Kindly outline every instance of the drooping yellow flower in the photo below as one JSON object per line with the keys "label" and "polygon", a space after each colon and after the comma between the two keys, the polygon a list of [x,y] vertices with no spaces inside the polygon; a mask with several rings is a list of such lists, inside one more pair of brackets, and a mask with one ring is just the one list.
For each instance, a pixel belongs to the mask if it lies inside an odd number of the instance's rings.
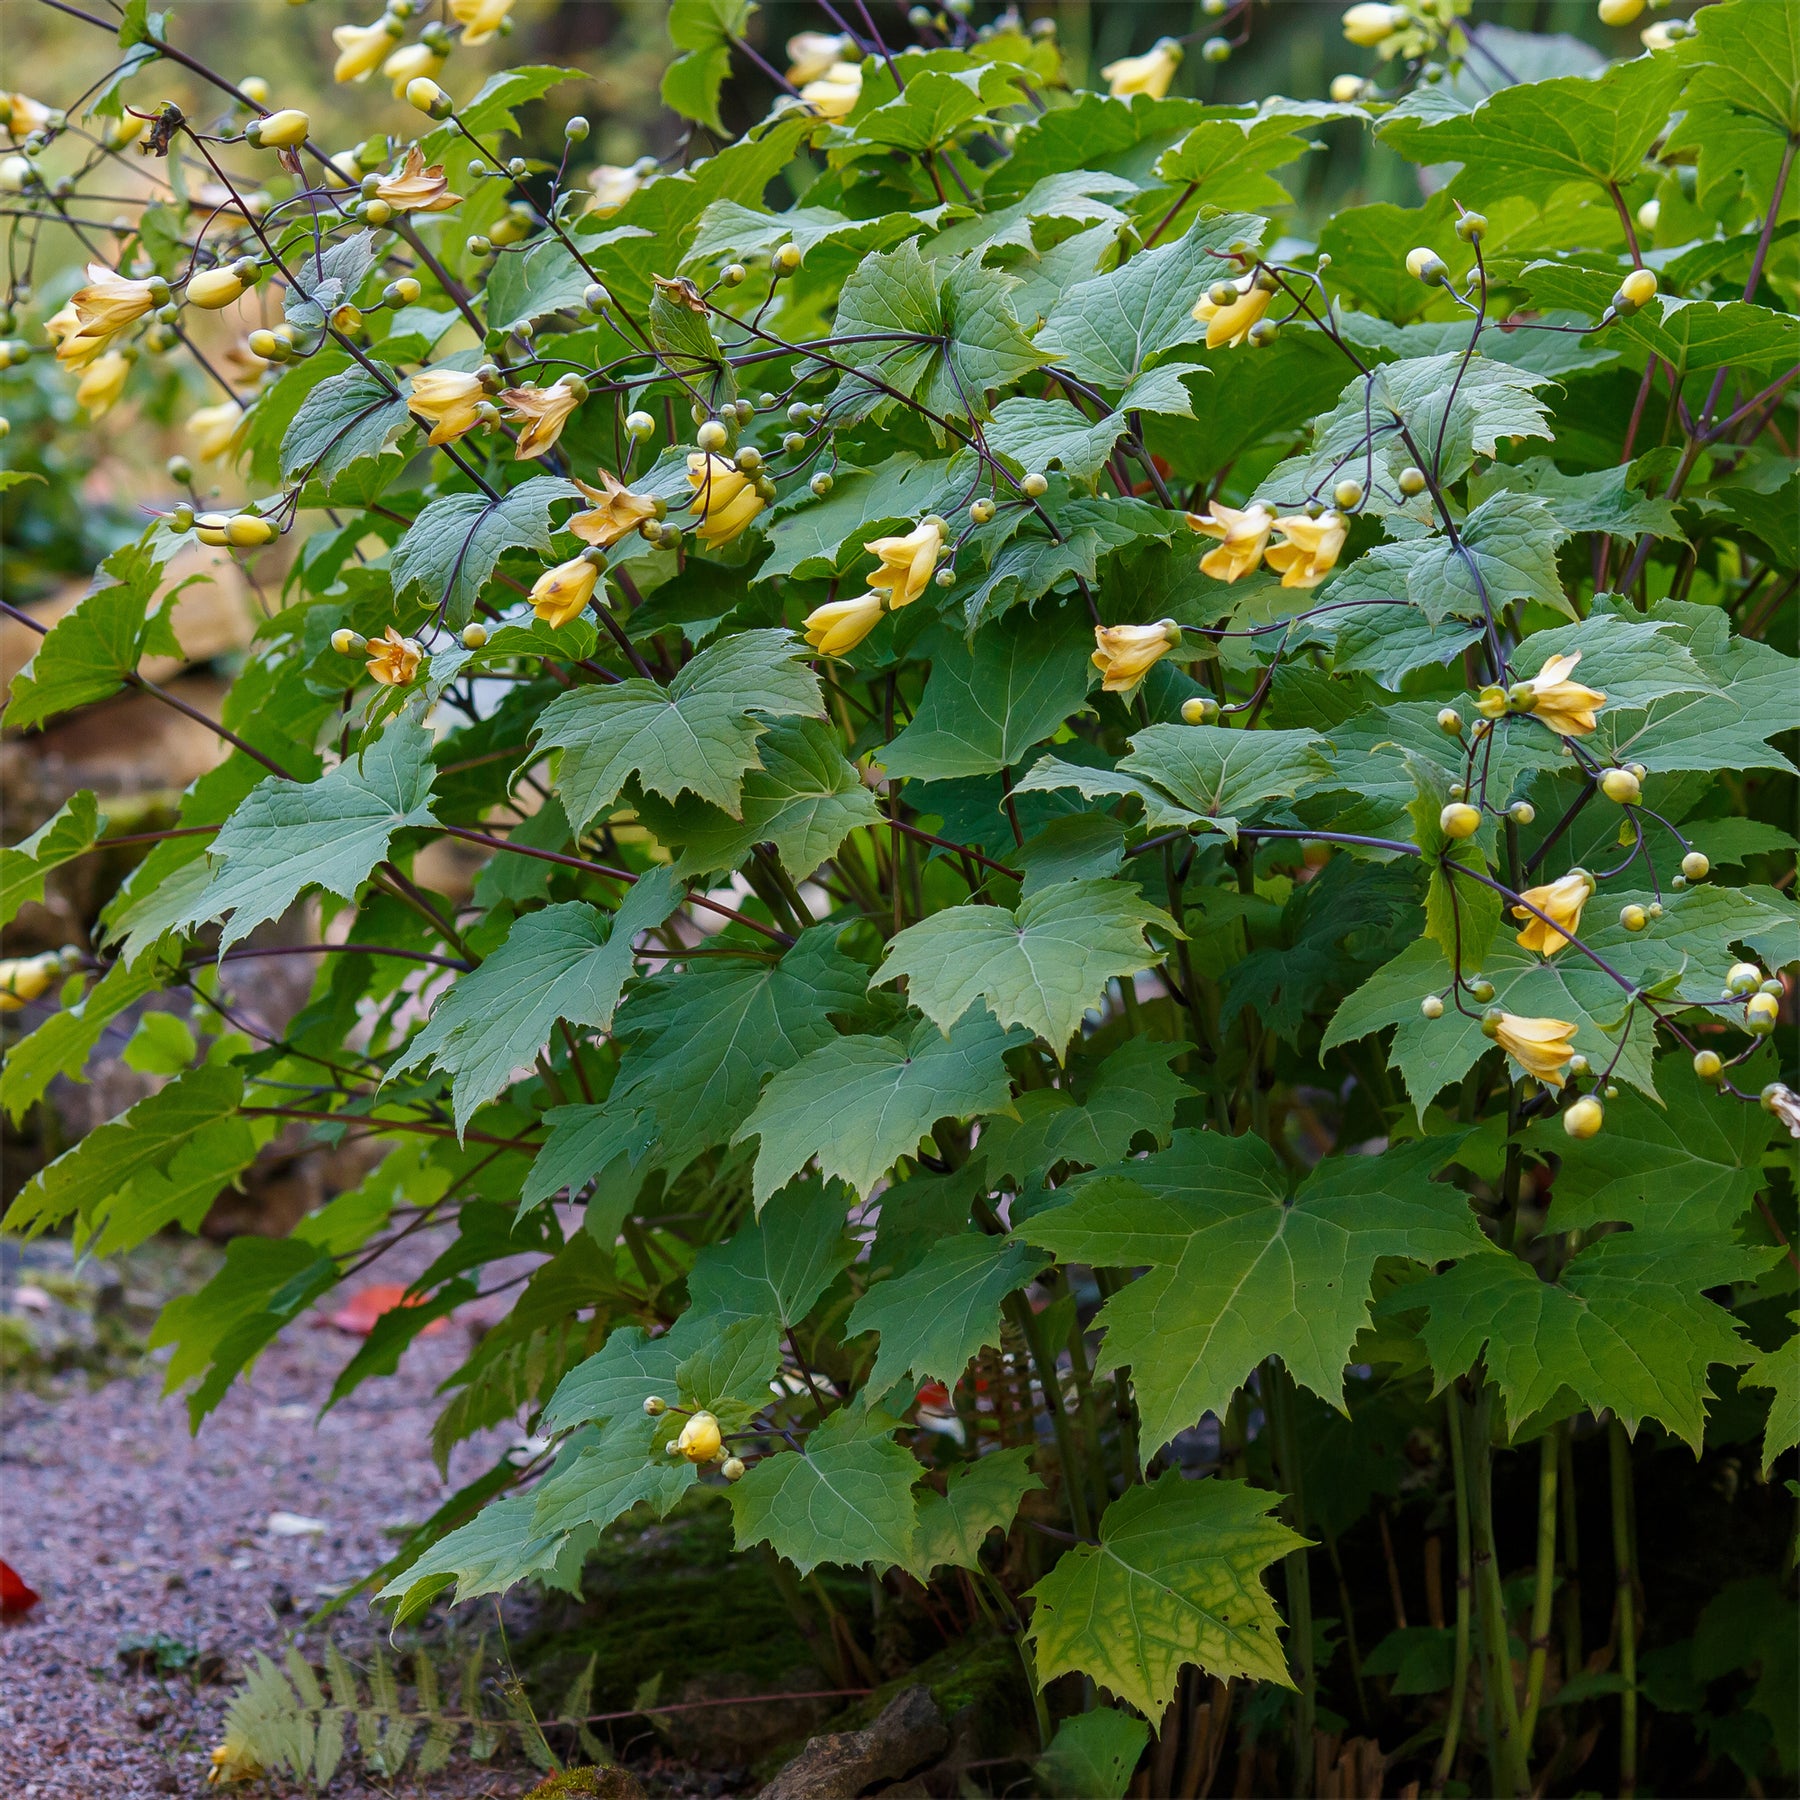
{"label": "drooping yellow flower", "polygon": [[788,61],[787,79],[797,88],[822,77],[836,64],[852,53],[856,46],[845,35],[806,31],[789,38],[786,45]]}
{"label": "drooping yellow flower", "polygon": [[376,189],[375,197],[387,203],[397,212],[446,210],[459,204],[461,197],[448,191],[447,177],[443,165],[426,166],[417,144],[410,146],[400,169],[382,179]]}
{"label": "drooping yellow flower", "polygon": [[1529,684],[1535,700],[1530,714],[1559,735],[1578,735],[1592,732],[1596,727],[1596,713],[1605,704],[1606,695],[1567,679],[1582,656],[1580,651],[1564,655],[1554,655],[1547,659],[1539,673]]}
{"label": "drooping yellow flower", "polygon": [[22,139],[34,131],[46,128],[51,116],[51,108],[21,92],[0,92],[0,123],[6,126],[9,136],[15,140]]}
{"label": "drooping yellow flower", "polygon": [[51,985],[62,966],[59,953],[49,952],[33,957],[0,960],[0,1013],[17,1011],[44,993]]}
{"label": "drooping yellow flower", "polygon": [[722,1446],[722,1434],[718,1421],[712,1413],[703,1410],[692,1413],[676,1440],[682,1455],[692,1463],[708,1462],[718,1455]]}
{"label": "drooping yellow flower", "polygon": [[1572,1023],[1550,1018],[1530,1018],[1504,1013],[1491,1028],[1491,1035],[1509,1057],[1530,1076],[1549,1085],[1560,1087],[1565,1079],[1566,1066],[1574,1053],[1572,1038],[1577,1027]]}
{"label": "drooping yellow flower", "polygon": [[1360,4],[1354,5],[1342,16],[1343,33],[1347,40],[1361,47],[1374,47],[1405,23],[1407,18],[1406,10],[1399,5],[1378,3],[1374,0],[1365,0]]}
{"label": "drooping yellow flower", "polygon": [[800,90],[800,98],[826,119],[840,119],[848,115],[860,96],[862,72],[860,63],[838,62],[831,65],[824,75],[803,85]]}
{"label": "drooping yellow flower", "polygon": [[1126,692],[1136,687],[1153,664],[1171,649],[1181,644],[1180,626],[1171,618],[1147,625],[1095,626],[1096,648],[1090,660],[1103,676],[1103,692]]}
{"label": "drooping yellow flower", "polygon": [[187,416],[186,428],[195,451],[203,461],[214,461],[236,453],[250,413],[236,402],[228,400],[217,405],[199,409]]}
{"label": "drooping yellow flower", "polygon": [[881,595],[871,592],[851,598],[826,602],[815,608],[804,621],[804,634],[811,645],[827,656],[844,656],[864,639],[882,617],[884,607]]}
{"label": "drooping yellow flower", "polygon": [[107,351],[87,367],[77,387],[76,398],[92,419],[97,420],[110,410],[121,396],[132,366],[130,358],[121,351]]}
{"label": "drooping yellow flower", "polygon": [[652,498],[634,493],[606,469],[598,471],[602,487],[596,488],[576,478],[576,484],[595,504],[594,509],[571,516],[567,528],[588,544],[608,549],[656,515],[656,502]]}
{"label": "drooping yellow flower", "polygon": [[474,429],[478,421],[477,408],[485,396],[481,382],[474,373],[446,370],[425,370],[413,377],[408,402],[410,410],[432,425],[428,441],[433,446],[439,446],[456,440]]}
{"label": "drooping yellow flower", "polygon": [[225,1784],[254,1779],[262,1773],[261,1765],[257,1762],[247,1742],[236,1731],[228,1730],[226,1738],[210,1752],[207,1784]]}
{"label": "drooping yellow flower", "polygon": [[1197,321],[1209,325],[1205,342],[1208,348],[1235,347],[1245,341],[1251,329],[1264,315],[1273,296],[1273,291],[1258,284],[1254,273],[1233,282],[1238,291],[1238,299],[1222,306],[1212,300],[1210,292],[1202,294],[1193,307],[1191,316]]}
{"label": "drooping yellow flower", "polygon": [[384,19],[367,26],[346,24],[335,27],[332,32],[332,39],[339,52],[333,67],[334,80],[339,83],[364,81],[390,55],[400,28],[397,21],[391,31]]}
{"label": "drooping yellow flower", "polygon": [[88,283],[75,292],[70,301],[84,335],[109,337],[144,316],[167,297],[166,285],[156,279],[136,280],[122,276],[104,264],[88,264]]}
{"label": "drooping yellow flower", "polygon": [[[1517,933],[1517,940],[1521,947],[1536,954],[1552,956],[1567,944],[1578,928],[1585,903],[1594,891],[1594,883],[1585,873],[1575,872],[1550,883],[1524,890],[1520,899],[1527,904],[1515,904],[1512,909],[1514,916],[1526,921],[1524,928]],[[1537,914],[1542,914],[1555,923],[1548,923]]]}
{"label": "drooping yellow flower", "polygon": [[596,563],[579,556],[571,560],[545,570],[534,583],[530,596],[536,618],[557,630],[580,615],[593,597],[599,572]]}
{"label": "drooping yellow flower", "polygon": [[643,180],[634,166],[602,164],[593,171],[590,181],[593,197],[588,210],[600,216],[608,216],[624,205],[641,188]]}
{"label": "drooping yellow flower", "polygon": [[524,460],[545,454],[556,444],[568,419],[588,393],[585,383],[575,377],[565,376],[547,388],[525,387],[505,389],[500,397],[507,423],[524,425],[517,444],[515,460]]}
{"label": "drooping yellow flower", "polygon": [[1101,72],[1113,97],[1128,97],[1143,94],[1157,100],[1166,96],[1182,59],[1181,47],[1173,39],[1164,38],[1142,55],[1120,59],[1104,67]]}
{"label": "drooping yellow flower", "polygon": [[696,535],[710,548],[731,542],[756,516],[765,503],[751,478],[721,457],[697,451],[688,456],[688,480],[696,491],[689,510],[700,521],[695,528]]}
{"label": "drooping yellow flower", "polygon": [[389,624],[382,639],[369,640],[367,670],[374,680],[382,685],[404,686],[412,681],[423,658],[423,649],[415,640],[401,636],[393,626]]}
{"label": "drooping yellow flower", "polygon": [[1209,517],[1188,512],[1187,523],[1194,532],[1221,540],[1219,547],[1202,556],[1199,565],[1200,571],[1227,584],[1256,569],[1262,561],[1275,520],[1272,511],[1258,502],[1243,510],[1229,508],[1216,500],[1209,502]]}
{"label": "drooping yellow flower", "polygon": [[1310,588],[1318,585],[1335,564],[1347,536],[1347,521],[1337,512],[1327,512],[1315,520],[1299,514],[1274,520],[1274,528],[1283,534],[1283,542],[1267,549],[1267,565],[1283,574],[1282,587]]}
{"label": "drooping yellow flower", "polygon": [[896,610],[916,600],[931,580],[943,548],[943,519],[928,515],[907,535],[874,539],[865,547],[878,558],[878,569],[868,579],[870,589],[888,594],[888,604]]}
{"label": "drooping yellow flower", "polygon": [[381,65],[381,73],[390,83],[395,99],[404,99],[407,83],[418,78],[436,78],[446,59],[426,42],[416,42],[394,50]]}
{"label": "drooping yellow flower", "polygon": [[107,335],[85,332],[71,302],[62,308],[45,323],[46,334],[55,347],[56,358],[63,366],[72,370],[82,369],[105,351],[108,341]]}
{"label": "drooping yellow flower", "polygon": [[489,41],[499,32],[511,11],[513,0],[451,0],[451,13],[456,22],[463,26],[462,41],[465,47],[474,47]]}

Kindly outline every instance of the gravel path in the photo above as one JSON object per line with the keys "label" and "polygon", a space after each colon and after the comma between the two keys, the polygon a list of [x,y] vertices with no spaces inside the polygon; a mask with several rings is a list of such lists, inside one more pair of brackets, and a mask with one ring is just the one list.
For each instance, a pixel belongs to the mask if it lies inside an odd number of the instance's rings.
{"label": "gravel path", "polygon": [[[160,1399],[161,1372],[152,1368],[90,1391],[75,1377],[47,1397],[17,1390],[0,1396],[0,1553],[43,1598],[24,1620],[0,1629],[0,1793],[12,1800],[123,1800],[205,1792],[207,1760],[238,1667],[253,1649],[280,1651],[321,1596],[358,1578],[392,1552],[383,1528],[423,1519],[448,1495],[428,1451],[436,1386],[467,1354],[467,1327],[458,1321],[414,1343],[396,1376],[370,1381],[315,1426],[312,1418],[356,1341],[332,1329],[301,1325],[270,1349],[193,1439],[181,1401]],[[403,1783],[372,1789],[340,1775],[332,1795],[518,1796],[533,1784],[529,1769],[470,1765],[461,1758],[424,1788]],[[130,1672],[119,1660],[121,1639],[157,1633],[224,1659],[224,1680]],[[350,1653],[373,1637],[374,1619],[360,1599],[333,1626]],[[325,1521],[321,1535],[279,1536],[267,1524],[279,1511]],[[493,1444],[459,1449],[451,1485],[469,1479],[496,1451]]]}

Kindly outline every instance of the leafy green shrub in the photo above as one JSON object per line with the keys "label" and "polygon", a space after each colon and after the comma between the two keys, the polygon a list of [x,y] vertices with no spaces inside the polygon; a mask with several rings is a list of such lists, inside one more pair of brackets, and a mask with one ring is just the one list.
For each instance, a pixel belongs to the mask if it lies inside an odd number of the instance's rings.
{"label": "leafy green shrub", "polygon": [[[918,45],[796,40],[792,92],[735,142],[718,116],[751,9],[675,0],[666,98],[717,143],[682,166],[597,170],[515,156],[508,142],[564,70],[505,69],[464,100],[446,26],[339,29],[340,80],[385,69],[423,119],[328,162],[303,115],[227,89],[221,125],[151,102],[177,44],[132,0],[120,72],[68,123],[13,102],[15,210],[47,230],[134,129],[166,168],[264,192],[214,219],[178,184],[11,360],[54,348],[100,410],[139,380],[125,348],[178,357],[203,307],[232,307],[267,374],[201,413],[196,446],[239,462],[268,497],[214,513],[186,498],[114,556],[11,688],[15,728],[106,698],[167,640],[164,572],[188,535],[279,560],[283,590],[217,725],[230,750],[116,896],[54,1015],[10,1050],[0,1096],[16,1117],[145,994],[186,985],[204,1025],[177,1077],[42,1172],[10,1216],[113,1251],[199,1217],[285,1123],[391,1146],[374,1173],[280,1239],[247,1239],[156,1330],[197,1427],[257,1352],[346,1277],[426,1222],[455,1234],[343,1371],[333,1398],[380,1374],[506,1256],[538,1259],[449,1387],[437,1449],[509,1420],[538,1434],[457,1495],[381,1575],[397,1619],[529,1581],[571,1589],[607,1527],[684,1503],[729,1505],[740,1548],[767,1546],[815,1635],[820,1566],[868,1566],[894,1607],[1009,1633],[1039,1698],[1046,1782],[1123,1784],[1147,1738],[1127,1716],[1051,1731],[1099,1687],[1172,1744],[1184,1667],[1252,1684],[1241,1753],[1297,1793],[1353,1715],[1420,1779],[1571,1783],[1605,1722],[1609,1781],[1632,1790],[1649,1703],[1758,1779],[1796,1760],[1768,1678],[1733,1712],[1714,1640],[1677,1610],[1642,1662],[1632,1443],[1761,1443],[1762,1476],[1795,1445],[1793,1094],[1771,1038],[1800,946],[1791,882],[1795,637],[1795,31],[1784,8],[1724,0],[1607,66],[1568,40],[1467,33],[1448,2],[1354,9],[1346,30],[1386,60],[1327,101],[1212,108],[1171,93],[1179,45],[1110,66],[1111,95],[1069,90],[1054,33],[927,15]],[[1278,176],[1328,124],[1435,171],[1420,207],[1351,206],[1300,239]],[[275,1039],[230,1003],[247,939],[311,894],[327,935],[309,1005]],[[105,831],[88,796],[4,864],[9,907]],[[1399,1629],[1364,1658],[1340,1540],[1379,1548]],[[1577,1477],[1613,1531],[1579,1587]],[[467,891],[432,888],[446,842],[483,859]],[[48,994],[59,969],[9,964],[9,996]],[[506,7],[454,3],[465,45]],[[1404,1618],[1423,1540],[1429,1626]],[[1771,1548],[1757,1592],[1792,1624]]]}

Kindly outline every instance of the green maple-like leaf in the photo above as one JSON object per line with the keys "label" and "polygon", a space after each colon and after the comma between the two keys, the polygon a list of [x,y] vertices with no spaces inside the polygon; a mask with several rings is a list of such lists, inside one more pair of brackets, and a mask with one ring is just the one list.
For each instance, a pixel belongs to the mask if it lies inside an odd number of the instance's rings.
{"label": "green maple-like leaf", "polygon": [[1075,285],[1050,314],[1038,336],[1039,347],[1080,380],[1119,394],[1161,354],[1177,346],[1204,342],[1208,326],[1191,315],[1197,297],[1231,267],[1222,254],[1237,244],[1259,245],[1267,223],[1249,214],[1225,214],[1197,221],[1181,239],[1134,255],[1115,270]]}
{"label": "green maple-like leaf", "polygon": [[723,1318],[773,1316],[785,1330],[801,1322],[840,1271],[856,1258],[859,1246],[844,1230],[849,1198],[841,1187],[818,1178],[793,1182],[772,1197],[725,1243],[709,1245],[696,1257],[687,1282],[692,1307],[702,1313]]}
{"label": "green maple-like leaf", "polygon": [[49,820],[16,845],[0,847],[0,926],[10,925],[24,905],[43,901],[45,877],[53,870],[90,850],[107,821],[98,811],[94,792],[83,789],[64,802]]}
{"label": "green maple-like leaf", "polygon": [[1319,736],[1306,730],[1248,731],[1218,726],[1157,724],[1133,736],[1131,751],[1119,760],[1118,772],[1150,782],[1200,821],[1234,839],[1239,817],[1255,813],[1268,800],[1291,797],[1303,787],[1329,773]]}
{"label": "green maple-like leaf", "polygon": [[391,567],[395,600],[412,600],[442,611],[449,626],[458,630],[468,622],[502,555],[513,549],[531,549],[548,558],[552,549],[550,510],[558,501],[581,499],[580,490],[562,478],[540,474],[494,499],[479,493],[458,493],[437,497],[426,506],[391,553]]}
{"label": "green maple-like leaf", "polygon": [[[377,1600],[397,1600],[396,1623],[415,1617],[437,1594],[454,1585],[453,1605],[485,1595],[500,1594],[527,1578],[542,1578],[555,1567],[567,1541],[563,1533],[537,1531],[534,1522],[537,1495],[518,1494],[491,1501],[468,1523],[447,1534],[376,1593]],[[583,1536],[582,1548],[591,1548],[597,1536],[590,1527]]]}
{"label": "green maple-like leaf", "polygon": [[836,853],[851,831],[883,822],[879,806],[855,767],[845,758],[835,731],[822,721],[805,719],[775,725],[755,743],[760,766],[746,771],[740,798],[740,818],[688,795],[673,803],[646,794],[637,811],[640,819],[662,843],[680,848],[676,871],[687,878],[739,867],[757,843],[772,843],[785,870],[802,880]]}
{"label": "green maple-like leaf", "polygon": [[186,927],[229,914],[220,939],[223,950],[259,925],[281,916],[306,888],[317,886],[348,901],[387,855],[392,836],[401,829],[433,825],[431,736],[411,713],[396,720],[359,755],[347,758],[314,783],[299,783],[272,776],[258,784],[222,827],[211,846],[213,872],[209,882],[177,920]]}
{"label": "green maple-like leaf", "polygon": [[1027,897],[1016,910],[972,904],[950,908],[898,933],[872,981],[878,986],[906,976],[911,1001],[945,1033],[979,1000],[1005,1025],[1023,1025],[1062,1053],[1089,1009],[1099,1004],[1111,979],[1138,973],[1157,959],[1144,934],[1148,926],[1174,931],[1169,917],[1121,882],[1087,880],[1062,883]]}
{"label": "green maple-like leaf", "polygon": [[1581,75],[1504,86],[1471,111],[1435,120],[1398,113],[1382,125],[1380,136],[1407,157],[1425,163],[1463,163],[1455,193],[1473,206],[1515,195],[1543,201],[1569,182],[1593,183],[1604,189],[1637,176],[1647,151],[1666,126],[1683,78],[1680,59],[1656,54],[1613,64],[1597,77]]}
{"label": "green maple-like leaf", "polygon": [[1177,1104],[1193,1091],[1167,1064],[1190,1046],[1132,1037],[1110,1055],[1082,1088],[1031,1089],[1014,1100],[1017,1124],[1004,1117],[989,1119],[982,1128],[981,1148],[995,1177],[1008,1174],[1022,1180],[1037,1178],[1063,1162],[1092,1166],[1124,1158],[1141,1132],[1149,1135],[1160,1149],[1168,1144]]}
{"label": "green maple-like leaf", "polygon": [[978,1569],[980,1551],[992,1530],[1009,1530],[1024,1494],[1042,1488],[1042,1482],[1029,1470],[1030,1447],[1017,1446],[984,1454],[976,1460],[955,1465],[948,1471],[944,1494],[922,1486],[917,1492],[918,1537],[909,1570],[921,1583],[929,1580],[932,1570],[945,1566]]}
{"label": "green maple-like leaf", "polygon": [[1070,1671],[1082,1673],[1152,1719],[1159,1717],[1173,1695],[1181,1668],[1190,1663],[1223,1680],[1241,1676],[1292,1688],[1277,1632],[1281,1623],[1262,1581],[1265,1569],[1305,1541],[1270,1516],[1279,1496],[1220,1478],[1191,1482],[1172,1469],[1152,1485],[1136,1485],[1109,1506],[1100,1523],[1100,1543],[1070,1549],[1030,1593],[1035,1603],[1030,1625],[1040,1685]]}
{"label": "green maple-like leaf", "polygon": [[693,1484],[698,1471],[685,1459],[658,1454],[656,1421],[639,1412],[636,1416],[620,1416],[601,1432],[598,1441],[584,1446],[533,1491],[530,1530],[534,1537],[557,1537],[586,1525],[601,1531],[640,1502],[648,1502],[663,1517]]}
{"label": "green maple-like leaf", "polygon": [[842,1179],[864,1198],[900,1156],[914,1155],[939,1120],[1007,1110],[1011,1084],[1002,1055],[1028,1042],[1024,1032],[1004,1030],[984,1011],[964,1017],[946,1035],[927,1019],[899,1037],[837,1037],[773,1078],[734,1140],[759,1139],[753,1187],[760,1205],[816,1157],[825,1179]]}
{"label": "green maple-like leaf", "polygon": [[688,1346],[678,1324],[676,1331],[651,1339],[640,1326],[622,1327],[611,1332],[602,1349],[569,1372],[560,1382],[542,1416],[542,1428],[546,1433],[564,1430],[581,1423],[601,1424],[642,1414],[644,1400],[651,1397],[670,1398],[677,1392],[678,1371]]}
{"label": "green maple-like leaf", "polygon": [[765,1077],[796,1062],[837,1035],[829,1015],[857,1008],[866,993],[866,969],[836,950],[836,929],[821,926],[803,936],[777,965],[710,959],[695,971],[642,983],[618,1013],[614,1030],[628,1046],[609,1104],[626,1109],[648,1108],[659,1128],[659,1156],[667,1166],[678,1167],[700,1150],[729,1138],[755,1106]]}
{"label": "green maple-like leaf", "polygon": [[1611,1409],[1632,1433],[1645,1418],[1655,1419],[1698,1452],[1704,1430],[1708,1367],[1716,1363],[1740,1365],[1752,1354],[1728,1312],[1703,1297],[1702,1289],[1756,1278],[1781,1252],[1737,1247],[1711,1234],[1642,1230],[1608,1236],[1577,1253],[1553,1284],[1520,1259],[1502,1256],[1474,1257],[1396,1295],[1396,1306],[1427,1313],[1421,1336],[1440,1384],[1467,1372],[1481,1356],[1501,1394],[1513,1429],[1555,1404],[1565,1388],[1593,1412]]}
{"label": "green maple-like leaf", "polygon": [[763,1541],[805,1575],[823,1562],[844,1565],[905,1566],[912,1560],[917,1528],[912,1488],[920,1469],[912,1454],[892,1440],[893,1422],[871,1422],[855,1409],[842,1409],[814,1430],[803,1449],[759,1458],[729,1492],[739,1549]]}
{"label": "green maple-like leaf", "polygon": [[1084,614],[1076,606],[1064,606],[1042,618],[1017,609],[977,635],[972,645],[959,637],[943,640],[913,719],[879,754],[891,775],[929,781],[994,773],[1016,764],[1081,707],[1095,675],[1089,661],[1093,638]]}
{"label": "green maple-like leaf", "polygon": [[953,1390],[971,1359],[980,1349],[999,1345],[1001,1302],[1041,1272],[1049,1258],[1026,1245],[993,1236],[966,1233],[941,1240],[914,1266],[871,1287],[850,1311],[848,1332],[878,1331],[882,1342],[867,1382],[870,1395],[885,1396],[904,1379],[937,1380]]}
{"label": "green maple-like leaf", "polygon": [[474,1112],[505,1087],[513,1071],[530,1063],[545,1046],[558,1022],[605,1031],[634,965],[636,936],[664,922],[681,895],[670,869],[655,869],[635,883],[615,914],[608,915],[583,902],[567,902],[527,914],[515,922],[506,940],[480,967],[456,982],[439,1002],[425,1028],[390,1074],[432,1066],[451,1076],[455,1119],[460,1132]]}
{"label": "green maple-like leaf", "polygon": [[1763,1183],[1762,1155],[1776,1128],[1773,1119],[1761,1109],[1720,1097],[1716,1086],[1699,1081],[1685,1055],[1660,1058],[1656,1071],[1662,1107],[1634,1093],[1623,1093],[1607,1107],[1606,1128],[1597,1138],[1576,1141],[1559,1135],[1552,1146],[1562,1162],[1552,1190],[1552,1229],[1565,1232],[1611,1222],[1680,1233],[1709,1233],[1726,1242]]}
{"label": "green maple-like leaf", "polygon": [[1125,1795],[1151,1734],[1144,1720],[1110,1707],[1098,1706],[1090,1711],[1071,1715],[1062,1722],[1036,1767],[1047,1794],[1084,1796],[1084,1800],[1118,1800]]}
{"label": "green maple-like leaf", "polygon": [[315,480],[329,487],[335,479],[360,463],[387,454],[412,423],[405,395],[392,370],[377,362],[371,370],[358,364],[316,385],[303,400],[280,444],[281,475],[284,481]]}
{"label": "green maple-like leaf", "polygon": [[1068,1260],[1149,1271],[1114,1294],[1099,1314],[1107,1333],[1098,1367],[1130,1366],[1140,1409],[1142,1445],[1148,1454],[1209,1412],[1222,1416],[1233,1394],[1264,1357],[1278,1354],[1299,1383],[1340,1408],[1350,1347],[1368,1321],[1375,1262],[1388,1255],[1432,1263],[1489,1250],[1463,1194],[1428,1177],[1446,1151],[1441,1141],[1395,1146],[1379,1157],[1338,1156],[1319,1164],[1290,1199],[1280,1162],[1261,1140],[1183,1131],[1167,1151],[1073,1183],[1074,1198],[1027,1221],[1022,1234]]}
{"label": "green maple-like leaf", "polygon": [[[1739,1386],[1773,1390],[1769,1419],[1764,1438],[1762,1469],[1765,1478],[1778,1455],[1800,1443],[1800,1337],[1791,1336],[1782,1344],[1758,1358],[1740,1373]],[[1800,1315],[1789,1314],[1789,1323],[1800,1323]]]}
{"label": "green maple-like leaf", "polygon": [[758,765],[757,741],[775,719],[822,713],[822,696],[817,676],[799,659],[806,647],[785,630],[764,629],[729,635],[688,662],[667,687],[644,677],[572,691],[549,704],[540,716],[535,731],[540,747],[562,751],[557,791],[577,832],[614,805],[629,779],[673,802],[688,791],[738,820],[745,772]]}

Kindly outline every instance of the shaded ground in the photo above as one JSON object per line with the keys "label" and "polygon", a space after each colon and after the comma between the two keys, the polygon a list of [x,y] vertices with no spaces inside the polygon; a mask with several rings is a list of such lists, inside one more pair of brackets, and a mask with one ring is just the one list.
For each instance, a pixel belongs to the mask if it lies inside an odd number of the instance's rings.
{"label": "shaded ground", "polygon": [[[434,1387],[466,1354],[466,1332],[458,1324],[416,1343],[395,1377],[366,1384],[315,1427],[311,1419],[354,1342],[336,1331],[302,1327],[274,1346],[193,1439],[180,1401],[160,1400],[160,1370],[142,1370],[90,1391],[81,1374],[0,1395],[0,1553],[43,1597],[24,1621],[0,1629],[0,1793],[23,1800],[139,1800],[140,1796],[199,1793],[238,1666],[255,1648],[277,1652],[296,1637],[300,1614],[392,1553],[391,1527],[423,1518],[448,1494],[429,1456]],[[472,1766],[460,1759],[426,1790],[434,1796],[518,1795],[533,1783],[528,1769]],[[182,1672],[133,1672],[119,1660],[122,1642],[164,1637],[164,1662],[199,1657]],[[371,1639],[371,1616],[359,1600],[335,1628],[351,1653]],[[282,1537],[267,1527],[278,1511],[324,1522],[322,1534]],[[483,1452],[464,1447],[452,1469],[453,1479],[474,1473]],[[420,1791],[405,1784],[369,1790],[340,1777],[333,1793]]]}

